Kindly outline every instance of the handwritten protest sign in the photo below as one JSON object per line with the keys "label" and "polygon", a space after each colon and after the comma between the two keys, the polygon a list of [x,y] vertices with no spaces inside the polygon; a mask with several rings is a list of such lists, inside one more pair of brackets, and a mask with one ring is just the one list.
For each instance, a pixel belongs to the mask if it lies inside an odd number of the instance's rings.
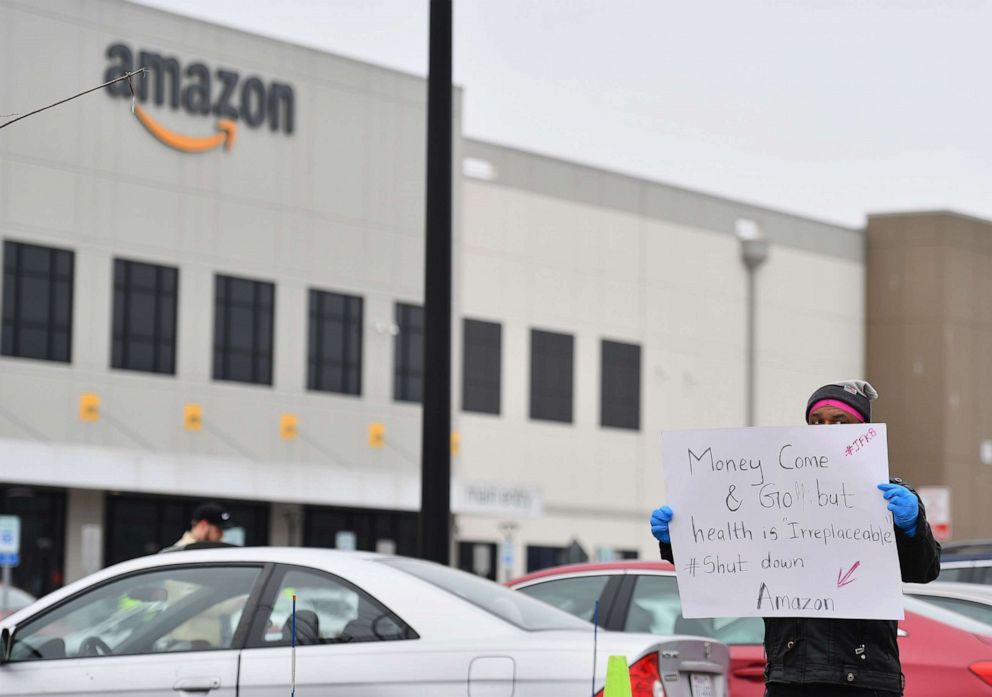
{"label": "handwritten protest sign", "polygon": [[679,431],[662,434],[663,466],[673,518],[670,529],[684,617],[768,616],[902,619],[903,606],[896,540],[891,515],[876,485],[889,480],[885,424],[843,425]]}

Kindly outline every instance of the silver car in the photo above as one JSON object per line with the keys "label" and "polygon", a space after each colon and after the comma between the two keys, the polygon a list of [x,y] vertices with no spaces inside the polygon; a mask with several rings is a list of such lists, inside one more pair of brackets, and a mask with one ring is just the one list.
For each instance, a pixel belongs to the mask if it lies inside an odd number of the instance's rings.
{"label": "silver car", "polygon": [[934,581],[928,584],[903,583],[904,593],[929,603],[966,616],[979,621],[986,625],[992,626],[992,585]]}
{"label": "silver car", "polygon": [[293,679],[300,695],[339,695],[343,697],[450,695],[500,697],[586,696],[603,688],[608,656],[621,655],[630,667],[635,697],[725,697],[728,647],[710,639],[680,636],[667,637],[597,631],[590,624],[492,582],[431,562],[369,553],[297,548],[226,548],[144,557],[111,567],[60,590],[0,622],[0,695],[104,695],[252,697],[289,695]]}

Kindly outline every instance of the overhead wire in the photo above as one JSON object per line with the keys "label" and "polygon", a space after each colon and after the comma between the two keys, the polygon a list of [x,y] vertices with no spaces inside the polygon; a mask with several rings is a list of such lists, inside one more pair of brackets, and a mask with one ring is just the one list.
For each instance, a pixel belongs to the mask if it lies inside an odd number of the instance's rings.
{"label": "overhead wire", "polygon": [[[147,70],[146,66],[141,68],[87,90],[49,105],[19,116],[18,117],[0,124],[0,129],[4,128],[16,122],[46,110],[60,105],[77,98],[124,80],[128,80],[130,86],[130,78]],[[132,86],[132,108],[133,110],[134,92]]]}

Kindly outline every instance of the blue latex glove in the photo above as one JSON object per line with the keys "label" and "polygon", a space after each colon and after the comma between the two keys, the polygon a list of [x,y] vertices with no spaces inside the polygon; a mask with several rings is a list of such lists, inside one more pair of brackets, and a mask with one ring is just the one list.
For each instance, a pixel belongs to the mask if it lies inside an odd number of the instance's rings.
{"label": "blue latex glove", "polygon": [[915,494],[902,485],[889,483],[882,483],[877,486],[883,492],[883,496],[888,502],[887,508],[892,512],[894,523],[904,532],[911,537],[915,535],[917,518],[919,513],[919,504]]}
{"label": "blue latex glove", "polygon": [[651,517],[651,531],[653,536],[660,541],[670,545],[669,523],[673,517],[673,511],[669,506],[664,505],[653,511]]}

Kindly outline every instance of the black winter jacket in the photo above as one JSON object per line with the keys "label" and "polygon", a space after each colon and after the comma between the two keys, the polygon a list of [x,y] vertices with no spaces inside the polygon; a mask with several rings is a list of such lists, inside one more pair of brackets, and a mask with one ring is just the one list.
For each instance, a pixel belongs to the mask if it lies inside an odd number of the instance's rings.
{"label": "black winter jacket", "polygon": [[[893,620],[873,620],[775,617],[764,619],[765,629],[764,646],[767,662],[765,673],[766,682],[794,684],[821,683],[851,686],[902,693],[904,685],[897,642],[897,622]],[[940,546],[933,536],[920,500],[915,536],[909,537],[895,526],[898,554],[903,582],[925,583],[934,580],[939,574]],[[662,558],[675,563],[671,545],[661,542],[660,549]],[[899,478],[892,478],[890,482],[906,486],[917,493]]]}

